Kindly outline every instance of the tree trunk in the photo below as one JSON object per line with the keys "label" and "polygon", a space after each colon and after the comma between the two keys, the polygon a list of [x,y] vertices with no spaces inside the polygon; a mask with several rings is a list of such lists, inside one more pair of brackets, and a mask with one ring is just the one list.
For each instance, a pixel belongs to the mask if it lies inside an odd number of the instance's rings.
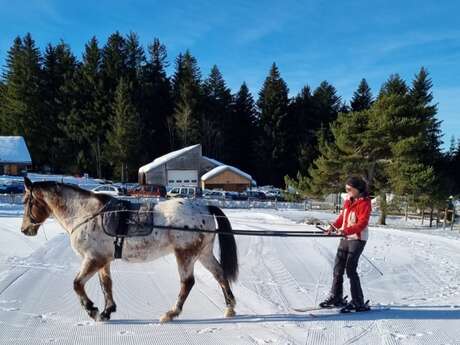
{"label": "tree trunk", "polygon": [[387,206],[386,195],[385,191],[380,194],[380,211],[379,224],[382,225],[386,225]]}
{"label": "tree trunk", "polygon": [[422,221],[421,223],[423,226],[424,222],[425,215],[425,211],[423,208],[422,210]]}

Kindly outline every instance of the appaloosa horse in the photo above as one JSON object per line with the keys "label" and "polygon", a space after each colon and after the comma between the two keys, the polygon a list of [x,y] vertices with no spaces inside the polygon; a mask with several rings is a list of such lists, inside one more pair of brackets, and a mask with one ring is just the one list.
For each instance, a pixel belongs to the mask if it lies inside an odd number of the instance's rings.
{"label": "appaloosa horse", "polygon": [[[108,236],[102,229],[102,216],[107,204],[114,200],[111,196],[93,193],[74,186],[55,182],[31,182],[26,176],[24,201],[25,209],[21,231],[26,235],[35,236],[41,224],[52,214],[69,234],[72,248],[82,259],[80,270],[74,281],[74,289],[83,307],[92,319],[99,320],[109,320],[112,312],[117,311],[112,292],[112,282],[110,272],[110,264],[114,259],[114,250],[113,237]],[[180,315],[184,303],[194,284],[194,264],[198,260],[209,270],[222,288],[226,304],[225,317],[235,316],[234,308],[236,303],[228,281],[236,281],[238,271],[237,250],[234,237],[230,234],[219,234],[220,253],[220,263],[213,254],[214,233],[189,232],[167,229],[154,228],[150,235],[142,237],[129,237],[124,240],[122,259],[131,262],[140,262],[151,261],[170,253],[175,253],[181,284],[180,291],[175,305],[160,318],[160,322],[167,322]],[[175,199],[157,203],[154,208],[155,216],[154,225],[182,227],[193,229],[216,230],[215,217],[217,221],[219,231],[231,233],[232,229],[228,220],[219,208],[211,206],[207,207],[185,199]],[[85,292],[85,284],[97,271],[105,300],[105,309],[100,313]]]}

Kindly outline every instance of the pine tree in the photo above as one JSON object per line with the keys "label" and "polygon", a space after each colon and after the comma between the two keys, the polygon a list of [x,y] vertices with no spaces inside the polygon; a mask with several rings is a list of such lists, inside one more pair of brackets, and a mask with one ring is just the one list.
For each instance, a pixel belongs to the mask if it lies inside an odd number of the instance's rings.
{"label": "pine tree", "polygon": [[281,186],[284,182],[284,175],[294,175],[297,170],[294,145],[295,137],[293,116],[288,111],[289,102],[287,85],[281,77],[278,68],[274,62],[259,94],[259,99],[257,103],[260,114],[259,126],[261,135],[257,146],[260,163],[259,180],[276,186]]}
{"label": "pine tree", "polygon": [[71,153],[76,159],[72,160],[73,166],[69,168],[73,172],[87,172],[100,178],[103,176],[103,170],[106,165],[103,153],[106,139],[106,134],[109,129],[109,118],[111,111],[108,101],[107,95],[104,89],[102,73],[102,56],[97,40],[94,36],[85,46],[82,63],[77,70],[72,85],[71,92],[76,96],[72,98],[72,107],[64,122],[62,120],[61,127],[68,137],[67,145],[71,147]]}
{"label": "pine tree", "polygon": [[122,182],[125,182],[137,172],[137,157],[140,147],[139,139],[140,129],[139,116],[133,104],[130,93],[132,87],[122,78],[120,80],[116,90],[113,106],[113,111],[115,115],[109,132],[107,136],[107,140],[108,148],[107,153],[111,162],[114,167],[118,167],[115,174],[120,176]]}
{"label": "pine tree", "polygon": [[353,97],[350,103],[351,107],[351,111],[360,111],[365,110],[370,108],[373,102],[373,98],[370,87],[367,83],[366,79],[362,79],[359,85],[357,90],[354,92]]}
{"label": "pine tree", "polygon": [[34,166],[37,168],[41,168],[50,163],[47,150],[48,148],[41,143],[46,135],[47,127],[49,120],[46,116],[42,102],[43,94],[43,90],[41,86],[42,71],[41,67],[42,59],[40,52],[30,34],[26,34],[24,38],[17,37],[8,53],[6,70],[4,76],[5,85],[3,98],[4,102],[3,107],[3,122],[7,126],[3,131],[11,135],[19,135],[24,137],[30,151]]}
{"label": "pine tree", "polygon": [[304,96],[307,101],[305,101],[305,113],[308,114],[308,119],[303,126],[301,124],[299,128],[303,128],[302,134],[305,138],[301,140],[300,151],[300,167],[302,172],[306,173],[315,159],[319,156],[319,140],[320,136],[327,141],[331,141],[332,139],[329,127],[332,122],[337,118],[339,112],[343,107],[341,99],[337,94],[335,87],[324,80],[316,89],[311,97],[306,94]]}
{"label": "pine tree", "polygon": [[72,101],[77,95],[72,93],[72,88],[77,67],[77,60],[70,50],[69,46],[63,42],[55,46],[48,45],[45,51],[43,62],[43,80],[42,87],[44,92],[43,99],[44,108],[49,120],[47,128],[47,134],[43,141],[43,145],[48,148],[48,153],[51,165],[53,169],[61,172],[66,171],[69,162],[71,147],[62,128],[67,123],[68,117],[72,109]]}
{"label": "pine tree", "polygon": [[[118,85],[120,79],[127,77],[128,73],[127,60],[127,52],[126,41],[119,32],[115,32],[114,34],[110,35],[105,46],[103,47],[102,54],[101,70],[104,84],[104,88],[107,95],[107,100],[109,104],[113,99],[114,92]],[[131,62],[131,63],[135,63],[135,56]],[[132,65],[131,68],[135,68]]]}
{"label": "pine tree", "polygon": [[172,119],[173,108],[170,82],[166,73],[166,69],[168,65],[166,48],[158,39],[154,39],[153,43],[149,45],[149,59],[143,69],[141,81],[142,86],[141,109],[140,113],[142,121],[142,139],[145,149],[141,158],[143,162],[151,161],[153,157],[158,157],[172,150],[171,142],[173,141],[170,135],[168,124]]}
{"label": "pine tree", "polygon": [[168,124],[175,129],[178,141],[172,144],[176,147],[181,147],[200,142],[202,138],[200,132],[200,118],[202,110],[202,100],[201,77],[200,71],[196,60],[188,50],[182,55],[181,53],[176,60],[176,70],[173,77],[173,83],[174,121]]}
{"label": "pine tree", "polygon": [[175,129],[177,133],[177,137],[182,146],[188,146],[198,141],[199,124],[193,111],[197,108],[196,104],[196,100],[190,95],[191,91],[184,86],[180,92],[180,99],[176,103],[174,114],[175,125]]}
{"label": "pine tree", "polygon": [[315,154],[316,154],[317,132],[320,125],[316,116],[316,111],[315,102],[309,86],[304,86],[291,103],[289,111],[293,114],[295,123],[297,142],[297,148],[299,164],[299,171],[305,174],[308,170]]}
{"label": "pine tree", "polygon": [[244,171],[251,172],[252,175],[256,168],[254,163],[256,155],[255,148],[255,140],[257,136],[256,126],[257,118],[257,114],[253,98],[245,82],[243,83],[235,97],[231,125],[228,129],[228,135],[232,142],[230,149],[228,163],[240,168]]}
{"label": "pine tree", "polygon": [[146,61],[144,50],[140,44],[138,35],[131,31],[125,40],[126,67],[127,71],[127,77],[133,85],[138,83],[138,82],[141,77],[142,70],[145,65]]}
{"label": "pine tree", "polygon": [[226,85],[223,76],[215,64],[212,68],[208,78],[203,82],[203,115],[201,119],[201,130],[202,136],[203,152],[208,155],[224,161],[229,161],[236,152],[231,148],[234,142],[232,136],[235,132],[232,127],[236,124],[232,120],[232,96],[230,90]]}
{"label": "pine tree", "polygon": [[437,106],[432,104],[433,96],[431,90],[432,86],[432,82],[426,69],[422,67],[419,72],[415,77],[409,92],[409,96],[413,107],[413,111],[417,113],[417,117],[423,124],[424,128],[423,149],[427,164],[428,162],[439,162],[441,155],[440,151],[441,141],[441,131],[440,126],[441,122],[436,118],[437,110]]}
{"label": "pine tree", "polygon": [[384,96],[393,95],[405,95],[407,94],[409,90],[406,83],[399,75],[400,74],[392,74],[388,79],[382,86],[379,94],[379,98]]}

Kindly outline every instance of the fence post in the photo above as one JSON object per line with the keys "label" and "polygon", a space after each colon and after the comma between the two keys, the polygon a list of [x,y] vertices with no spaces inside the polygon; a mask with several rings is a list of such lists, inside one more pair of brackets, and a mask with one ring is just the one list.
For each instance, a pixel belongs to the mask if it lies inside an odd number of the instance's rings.
{"label": "fence post", "polygon": [[445,230],[447,221],[447,214],[448,210],[449,209],[445,208],[444,213],[444,219],[443,230]]}
{"label": "fence post", "polygon": [[451,222],[451,231],[453,231],[455,220],[455,209],[450,211],[452,212]]}
{"label": "fence post", "polygon": [[406,196],[405,209],[405,222],[409,221],[408,220],[408,201]]}

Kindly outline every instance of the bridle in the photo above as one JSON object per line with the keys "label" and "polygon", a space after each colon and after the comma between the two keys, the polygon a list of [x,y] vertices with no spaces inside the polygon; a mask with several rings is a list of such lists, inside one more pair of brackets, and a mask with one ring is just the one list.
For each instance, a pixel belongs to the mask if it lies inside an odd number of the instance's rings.
{"label": "bridle", "polygon": [[[34,217],[32,210],[34,203],[39,203],[39,199],[38,201],[35,197],[34,199],[33,192],[32,188],[31,186],[29,193],[27,204],[28,210],[28,215],[30,223],[35,226],[40,225],[44,222],[37,221],[36,217]],[[44,204],[44,207],[48,208],[48,206],[47,205],[42,202],[42,204]]]}

